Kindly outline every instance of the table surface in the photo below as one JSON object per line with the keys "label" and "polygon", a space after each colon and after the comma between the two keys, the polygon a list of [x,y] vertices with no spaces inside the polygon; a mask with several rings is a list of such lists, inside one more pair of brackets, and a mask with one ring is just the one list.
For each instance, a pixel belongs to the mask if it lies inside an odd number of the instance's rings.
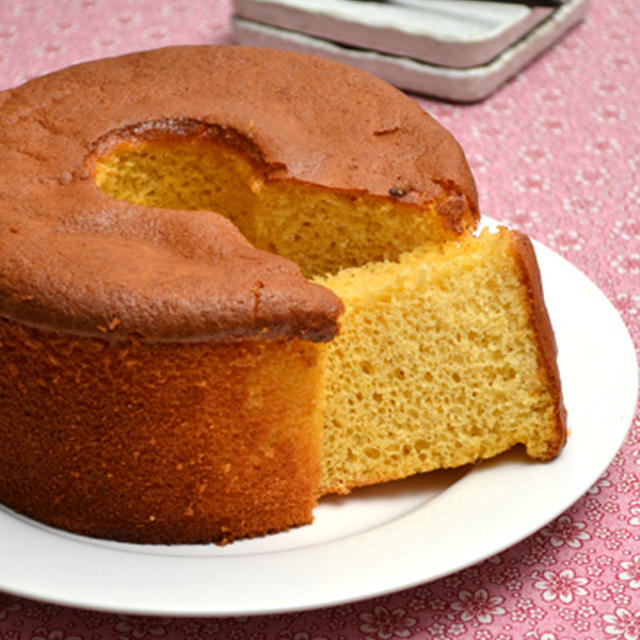
{"label": "table surface", "polygon": [[[536,534],[489,560],[437,581],[383,597],[327,609],[291,614],[237,618],[156,618],[79,610],[0,593],[0,639],[85,640],[158,638],[196,640],[216,637],[253,640],[447,639],[506,640],[510,638],[548,640],[617,638],[634,640],[640,637],[640,414],[638,409],[623,447],[600,479],[574,506]],[[482,212],[531,235],[572,262],[601,288],[625,320],[637,348],[640,343],[640,187],[640,54],[636,39],[640,24],[637,0],[594,0],[584,23],[492,97],[480,104],[460,106],[419,98],[419,102],[456,136],[466,151],[478,184]],[[12,87],[34,76],[84,60],[172,44],[232,42],[229,1],[203,0],[15,0],[0,2],[0,89]]]}

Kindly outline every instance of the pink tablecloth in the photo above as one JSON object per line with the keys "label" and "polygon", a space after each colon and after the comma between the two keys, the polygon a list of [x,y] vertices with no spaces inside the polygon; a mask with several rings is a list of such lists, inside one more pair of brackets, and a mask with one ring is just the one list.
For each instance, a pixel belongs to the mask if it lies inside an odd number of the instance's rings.
{"label": "pink tablecloth", "polygon": [[[640,416],[637,412],[629,436],[608,470],[582,499],[552,523],[514,547],[478,565],[432,583],[376,599],[311,612],[244,618],[150,618],[75,610],[0,593],[0,639],[77,640],[164,638],[170,639],[337,640],[411,638],[494,640],[520,639],[559,640],[583,638],[637,640],[640,636]],[[423,105],[454,133],[465,148],[478,183],[483,212],[527,232],[570,260],[601,287],[626,321],[636,345],[640,344],[640,55],[637,40],[640,27],[638,0],[594,0],[585,23],[488,101],[472,106],[457,106],[422,100]],[[6,0],[0,4],[0,88],[10,87],[36,75],[82,60],[175,43],[230,43],[230,4],[225,0],[57,0]]]}

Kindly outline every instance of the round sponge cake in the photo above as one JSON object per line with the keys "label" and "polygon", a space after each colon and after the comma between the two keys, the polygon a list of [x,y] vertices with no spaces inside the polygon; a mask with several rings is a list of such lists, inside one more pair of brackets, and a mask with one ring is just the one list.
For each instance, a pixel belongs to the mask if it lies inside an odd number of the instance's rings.
{"label": "round sponge cake", "polygon": [[460,147],[450,135],[411,100],[372,76],[326,60],[292,53],[239,47],[175,47],[78,65],[32,81],[0,96],[0,502],[42,521],[80,533],[139,542],[223,542],[309,522],[319,483],[323,402],[323,344],[335,337],[343,303],[328,289],[306,278],[380,260],[392,260],[414,247],[455,238],[475,228],[478,218],[474,183]]}

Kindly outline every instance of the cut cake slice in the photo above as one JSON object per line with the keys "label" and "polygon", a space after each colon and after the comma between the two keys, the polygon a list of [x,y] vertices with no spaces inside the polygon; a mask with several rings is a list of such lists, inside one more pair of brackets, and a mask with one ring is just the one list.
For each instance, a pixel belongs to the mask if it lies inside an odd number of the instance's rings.
{"label": "cut cake slice", "polygon": [[[556,360],[556,344],[545,305],[534,248],[525,234],[501,228],[495,234],[487,230],[436,249],[414,251],[395,263],[379,263],[344,271],[321,280],[345,303],[341,334],[329,345],[327,368],[327,409],[323,439],[324,465],[320,493],[346,493],[353,488],[438,469],[456,467],[498,454],[522,443],[530,457],[546,461],[558,454],[566,439],[566,418]],[[363,268],[369,271],[368,277],[362,277]]]}

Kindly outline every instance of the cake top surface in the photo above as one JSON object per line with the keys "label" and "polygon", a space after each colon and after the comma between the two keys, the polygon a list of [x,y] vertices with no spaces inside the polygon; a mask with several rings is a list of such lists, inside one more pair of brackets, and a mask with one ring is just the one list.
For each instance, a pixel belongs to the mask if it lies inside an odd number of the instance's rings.
{"label": "cake top surface", "polygon": [[244,154],[268,180],[284,180],[388,197],[400,191],[404,201],[419,205],[441,198],[446,191],[459,193],[475,207],[475,187],[462,152],[451,136],[413,101],[373,76],[327,60],[295,53],[236,46],[182,46],[144,52],[72,66],[0,94],[0,315],[47,328],[115,338],[135,335],[148,340],[185,340],[266,336],[327,340],[335,333],[342,303],[329,291],[306,281],[291,261],[254,249],[229,221],[210,211],[176,211],[143,207],[109,197],[94,184],[89,168],[93,153],[110,145],[115,132],[129,131],[138,138],[158,136],[179,139],[192,134],[192,122],[210,126],[220,140]]}

